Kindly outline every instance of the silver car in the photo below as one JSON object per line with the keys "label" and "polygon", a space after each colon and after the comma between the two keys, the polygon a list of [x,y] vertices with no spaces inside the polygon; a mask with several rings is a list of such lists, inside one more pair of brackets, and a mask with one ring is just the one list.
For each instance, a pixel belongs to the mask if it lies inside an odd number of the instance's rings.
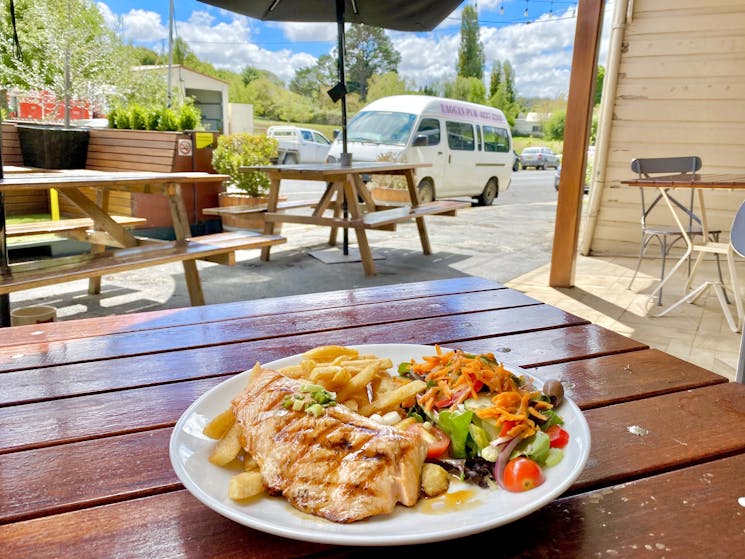
{"label": "silver car", "polygon": [[525,169],[532,166],[538,170],[544,170],[547,168],[551,167],[555,169],[561,164],[559,158],[549,147],[527,147],[522,152],[520,158],[521,168]]}

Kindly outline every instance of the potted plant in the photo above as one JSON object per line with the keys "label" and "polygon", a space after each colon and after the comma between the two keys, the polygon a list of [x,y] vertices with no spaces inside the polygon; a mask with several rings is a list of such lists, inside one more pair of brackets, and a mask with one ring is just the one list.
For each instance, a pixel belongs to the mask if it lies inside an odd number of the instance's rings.
{"label": "potted plant", "polygon": [[[213,152],[212,165],[216,172],[230,176],[225,191],[219,194],[219,207],[238,206],[255,207],[266,206],[270,181],[264,172],[241,172],[240,167],[250,165],[270,165],[272,159],[277,157],[278,141],[272,138],[244,133],[218,136],[217,145]],[[221,213],[222,225],[227,228],[257,229],[262,231],[264,223],[262,212],[247,213],[243,215]],[[279,223],[274,229],[278,231]]]}

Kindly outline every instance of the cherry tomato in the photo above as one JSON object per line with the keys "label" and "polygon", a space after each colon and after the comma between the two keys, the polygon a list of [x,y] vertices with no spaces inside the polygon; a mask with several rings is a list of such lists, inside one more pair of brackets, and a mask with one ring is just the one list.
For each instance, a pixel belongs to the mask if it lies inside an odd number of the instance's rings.
{"label": "cherry tomato", "polygon": [[554,448],[558,448],[562,449],[568,444],[569,440],[569,434],[561,426],[557,425],[553,425],[546,431],[549,436],[550,443],[550,447]]}
{"label": "cherry tomato", "polygon": [[422,423],[414,423],[408,430],[418,430],[422,432],[422,436],[428,444],[427,458],[432,459],[440,457],[448,450],[450,444],[450,440],[447,434],[442,430],[435,426],[428,429],[425,429]]}
{"label": "cherry tomato", "polygon": [[519,457],[511,460],[506,464],[503,475],[503,482],[506,489],[513,492],[520,492],[532,489],[542,484],[545,479],[544,475],[539,465],[534,461],[524,456]]}
{"label": "cherry tomato", "polygon": [[504,437],[508,436],[508,432],[517,424],[517,421],[509,420],[507,420],[503,422],[501,431],[500,432],[499,437]]}

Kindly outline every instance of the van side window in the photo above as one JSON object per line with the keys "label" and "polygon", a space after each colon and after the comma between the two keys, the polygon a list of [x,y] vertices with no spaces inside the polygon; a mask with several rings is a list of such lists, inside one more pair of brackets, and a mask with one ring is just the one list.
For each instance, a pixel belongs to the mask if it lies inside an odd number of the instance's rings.
{"label": "van side window", "polygon": [[415,136],[423,135],[427,137],[427,146],[439,145],[440,141],[440,124],[438,119],[430,118],[423,118],[421,121]]}
{"label": "van side window", "polygon": [[446,121],[446,126],[449,149],[467,151],[474,151],[475,145],[475,136],[472,124],[450,121]]}
{"label": "van side window", "polygon": [[484,145],[484,150],[487,152],[509,152],[509,143],[508,134],[506,129],[483,125]]}

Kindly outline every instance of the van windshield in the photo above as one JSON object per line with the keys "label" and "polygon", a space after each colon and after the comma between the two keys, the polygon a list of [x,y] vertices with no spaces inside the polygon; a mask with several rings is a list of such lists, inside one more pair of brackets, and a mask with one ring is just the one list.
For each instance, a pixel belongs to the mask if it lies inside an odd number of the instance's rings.
{"label": "van windshield", "polygon": [[348,124],[347,135],[349,141],[366,142],[395,145],[406,145],[411,133],[416,118],[416,114],[398,112],[382,111],[364,111],[357,114]]}

